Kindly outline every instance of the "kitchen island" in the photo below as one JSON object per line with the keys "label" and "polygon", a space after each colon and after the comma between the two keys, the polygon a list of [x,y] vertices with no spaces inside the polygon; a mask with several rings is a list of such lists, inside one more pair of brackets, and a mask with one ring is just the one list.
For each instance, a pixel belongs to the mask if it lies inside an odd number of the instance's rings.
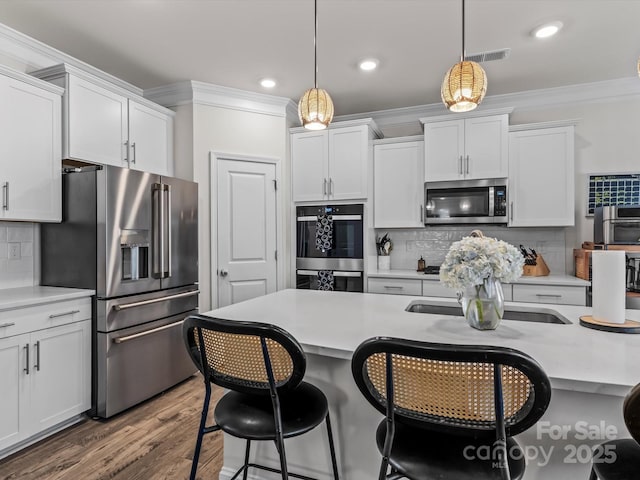
{"label": "kitchen island", "polygon": [[[538,361],[550,377],[553,389],[551,405],[538,424],[517,437],[527,456],[525,480],[587,478],[590,465],[590,447],[612,437],[628,437],[621,411],[623,397],[640,379],[636,369],[640,362],[640,335],[617,334],[588,329],[579,325],[579,316],[591,314],[591,308],[580,306],[533,304],[507,302],[507,307],[554,311],[569,320],[571,324],[551,324],[506,320],[494,331],[473,330],[462,317],[408,312],[404,310],[413,302],[456,305],[455,299],[301,290],[283,290],[276,293],[212,311],[205,314],[232,320],[252,320],[275,324],[287,330],[300,342],[308,357],[307,379],[324,390],[329,400],[342,475],[347,480],[369,480],[376,477],[380,459],[374,440],[375,429],[382,417],[364,400],[351,377],[350,362],[352,353],[363,340],[375,336],[391,336],[432,342],[494,345],[514,348],[529,354]],[[330,478],[326,432],[320,428],[301,437],[287,441],[287,455],[292,470],[322,479]],[[226,435],[224,465],[220,478],[227,479],[243,462],[244,442]],[[255,447],[256,460],[277,466],[277,456],[272,444],[263,444]],[[640,321],[640,311],[627,310],[627,318]]]}

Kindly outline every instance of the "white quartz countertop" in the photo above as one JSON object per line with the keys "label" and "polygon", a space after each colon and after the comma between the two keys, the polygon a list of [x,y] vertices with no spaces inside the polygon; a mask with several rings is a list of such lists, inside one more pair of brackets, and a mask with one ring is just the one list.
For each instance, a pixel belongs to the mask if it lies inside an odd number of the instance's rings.
{"label": "white quartz countertop", "polygon": [[[623,396],[639,381],[638,370],[640,363],[640,335],[603,332],[579,326],[579,317],[593,313],[590,307],[506,302],[507,309],[510,305],[539,310],[554,310],[573,323],[566,325],[504,320],[495,331],[479,331],[471,328],[463,317],[406,312],[406,308],[412,302],[458,305],[455,299],[393,295],[288,289],[215,310],[204,314],[224,319],[258,321],[278,325],[291,333],[300,342],[306,353],[349,359],[357,346],[366,339],[376,336],[388,336],[440,343],[496,345],[518,349],[530,355],[540,363],[551,379],[553,388]],[[627,310],[627,319],[640,321],[640,310]]]}
{"label": "white quartz countertop", "polygon": [[[514,283],[522,284],[543,285],[581,286],[589,286],[590,282],[570,275],[560,274],[551,274],[546,276],[540,276],[536,277],[530,276],[523,276]],[[438,274],[426,274],[413,270],[392,269],[384,271],[376,270],[372,270],[367,273],[368,277],[377,278],[397,278],[410,279],[433,280],[439,280]]]}
{"label": "white quartz countertop", "polygon": [[30,287],[25,287],[5,289],[0,289],[0,311],[24,307],[41,304],[91,296],[95,294],[95,290],[56,287],[40,286],[34,286]]}

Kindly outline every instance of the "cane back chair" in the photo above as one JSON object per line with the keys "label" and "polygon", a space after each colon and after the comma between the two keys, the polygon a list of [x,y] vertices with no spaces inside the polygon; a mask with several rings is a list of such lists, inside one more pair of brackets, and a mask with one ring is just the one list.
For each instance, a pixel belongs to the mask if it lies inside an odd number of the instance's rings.
{"label": "cane back chair", "polygon": [[519,479],[524,473],[524,456],[513,436],[524,431],[538,421],[548,407],[551,395],[550,380],[535,360],[523,353],[512,349],[496,347],[439,344],[384,337],[364,341],[356,350],[352,359],[352,372],[357,386],[371,405],[386,417],[377,427],[376,442],[382,458],[378,479],[444,480]]}
{"label": "cane back chair", "polygon": [[623,415],[625,424],[632,439],[618,439],[603,443],[594,449],[590,476],[590,480],[624,480],[640,477],[640,384],[636,384],[626,396],[623,405]]}
{"label": "cane back chair", "polygon": [[[184,320],[183,335],[189,354],[203,376],[205,387],[205,396],[193,459],[190,479],[195,480],[202,440],[205,434],[221,430],[230,435],[246,440],[245,459],[243,465],[231,479],[238,477],[241,472],[246,480],[249,467],[280,473],[283,479],[290,477],[314,480],[307,476],[288,472],[284,443],[284,439],[298,436],[311,430],[322,423],[326,423],[334,479],[339,479],[327,399],[317,387],[303,381],[306,368],[306,357],[297,341],[286,331],[276,326],[262,323],[225,320],[199,315],[193,315]],[[280,461],[280,469],[249,462],[251,440],[274,440]],[[229,390],[218,402],[214,410],[215,425],[206,426],[211,394],[211,382]]]}

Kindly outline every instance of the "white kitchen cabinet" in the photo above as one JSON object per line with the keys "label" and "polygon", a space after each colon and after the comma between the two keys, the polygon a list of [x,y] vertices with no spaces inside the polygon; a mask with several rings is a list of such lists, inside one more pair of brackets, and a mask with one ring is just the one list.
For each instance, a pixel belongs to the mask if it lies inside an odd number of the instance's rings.
{"label": "white kitchen cabinet", "polygon": [[308,201],[347,200],[366,199],[368,195],[369,161],[371,153],[371,140],[376,133],[375,126],[369,118],[362,121],[346,122],[331,124],[328,130],[320,131],[305,131],[300,128],[292,129],[291,144],[293,191],[293,200],[297,202]]}
{"label": "white kitchen cabinet", "polygon": [[3,386],[3,393],[0,397],[0,457],[17,444],[42,435],[46,430],[61,424],[91,408],[91,300],[87,297],[78,299],[0,311],[0,380]]}
{"label": "white kitchen cabinet", "polygon": [[586,305],[586,286],[552,285],[541,285],[513,284],[513,301],[520,302],[524,302],[554,304],[581,305]]}
{"label": "white kitchen cabinet", "polygon": [[402,295],[409,295],[418,296],[422,295],[422,287],[421,280],[414,279],[394,278],[368,278],[368,293],[376,293]]}
{"label": "white kitchen cabinet", "polygon": [[2,207],[0,211],[0,220],[14,220],[40,222],[61,222],[61,100],[62,90],[56,87],[23,74],[1,67],[0,72],[0,157],[2,164],[0,171],[0,185],[2,189]]}
{"label": "white kitchen cabinet", "polygon": [[509,135],[509,226],[518,227],[541,226],[545,227],[562,226],[571,226],[575,225],[574,132],[573,124],[546,128],[528,128],[524,125],[513,128]]}
{"label": "white kitchen cabinet", "polygon": [[174,112],[147,100],[119,86],[69,65],[63,64],[33,72],[33,75],[66,88],[63,105],[63,132],[62,153],[64,158],[108,165],[127,167],[159,174],[168,175],[172,174],[173,152],[173,122]]}
{"label": "white kitchen cabinet", "polygon": [[424,193],[423,174],[424,166],[424,142],[420,140],[389,143],[374,143],[374,228],[419,228],[424,227],[423,215]]}
{"label": "white kitchen cabinet", "polygon": [[508,114],[503,113],[498,115],[480,116],[450,120],[445,120],[430,118],[424,118],[420,119],[424,124],[425,158],[425,181],[442,181],[466,179],[500,178],[508,176]]}

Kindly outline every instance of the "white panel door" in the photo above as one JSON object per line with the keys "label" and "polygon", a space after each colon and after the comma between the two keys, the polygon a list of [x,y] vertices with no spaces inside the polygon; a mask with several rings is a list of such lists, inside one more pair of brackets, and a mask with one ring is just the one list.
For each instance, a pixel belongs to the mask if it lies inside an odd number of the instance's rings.
{"label": "white panel door", "polygon": [[500,178],[508,176],[508,116],[504,115],[470,118],[465,120],[465,152],[464,171],[466,179]]}
{"label": "white panel door", "polygon": [[454,120],[431,123],[424,124],[425,152],[425,182],[451,180],[455,180],[464,178],[463,162],[464,150],[464,120]]}
{"label": "white panel door", "polygon": [[423,214],[424,191],[423,174],[424,163],[423,142],[419,141],[376,145],[374,149],[374,228],[409,228],[424,227]]}
{"label": "white panel door", "polygon": [[158,111],[129,99],[129,138],[131,167],[140,170],[168,176],[172,160],[172,118]]}
{"label": "white panel door", "polygon": [[29,406],[27,374],[27,352],[25,348],[29,342],[29,334],[25,334],[6,338],[0,340],[0,451],[27,437],[29,433],[26,427]]}
{"label": "white panel door", "polygon": [[342,200],[363,199],[367,197],[367,166],[369,150],[368,145],[368,126],[358,126],[332,129],[328,130],[329,152],[328,156],[329,166],[329,181],[328,192],[330,200]]}
{"label": "white panel door", "polygon": [[276,205],[275,164],[219,159],[217,165],[217,210],[218,308],[276,291],[277,264],[276,259]]}
{"label": "white panel door", "polygon": [[127,157],[128,151],[126,143],[128,138],[128,109],[127,98],[120,96],[101,87],[70,75],[67,92],[69,105],[68,122],[68,154],[70,158],[92,162],[120,166],[128,166]]}
{"label": "white panel door", "polygon": [[540,226],[571,226],[575,225],[574,146],[574,126],[559,127],[510,132],[509,155],[510,159],[509,172],[509,181],[510,211],[509,226],[517,227]]}
{"label": "white panel door", "polygon": [[0,149],[2,156],[2,167],[0,175],[4,196],[4,218],[19,220],[61,222],[61,96],[13,79],[8,79],[5,92],[4,117],[2,123],[3,145]]}
{"label": "white panel door", "polygon": [[90,408],[89,368],[90,364],[91,321],[83,321],[35,332],[31,334],[32,404],[32,419],[36,431],[42,431]]}
{"label": "white panel door", "polygon": [[326,131],[297,133],[291,135],[292,177],[293,201],[321,201],[327,198],[329,177],[328,166],[328,132]]}

